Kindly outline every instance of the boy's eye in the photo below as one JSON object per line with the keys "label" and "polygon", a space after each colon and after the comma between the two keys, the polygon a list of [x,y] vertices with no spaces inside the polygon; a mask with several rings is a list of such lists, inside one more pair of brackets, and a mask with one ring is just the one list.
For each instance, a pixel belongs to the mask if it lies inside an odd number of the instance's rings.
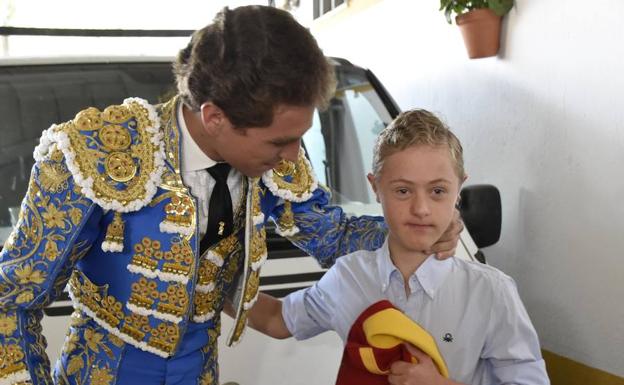
{"label": "boy's eye", "polygon": [[406,188],[398,188],[395,190],[398,195],[405,195],[409,193],[409,190]]}
{"label": "boy's eye", "polygon": [[442,188],[435,188],[432,190],[433,194],[434,195],[439,196],[444,194],[445,192],[446,194],[446,190]]}

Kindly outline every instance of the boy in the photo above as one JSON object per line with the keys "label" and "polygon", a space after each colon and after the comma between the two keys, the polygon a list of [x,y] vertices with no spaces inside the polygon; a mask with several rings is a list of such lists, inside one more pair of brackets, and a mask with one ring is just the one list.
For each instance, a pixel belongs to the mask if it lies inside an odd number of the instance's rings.
{"label": "boy", "polygon": [[[384,246],[376,251],[359,251],[341,258],[314,287],[290,294],[282,302],[262,294],[250,315],[250,326],[276,338],[285,338],[291,335],[298,339],[309,338],[327,330],[335,330],[347,345],[337,383],[377,383],[435,385],[450,384],[549,384],[536,333],[518,295],[513,280],[493,267],[452,258],[441,262],[424,252],[438,240],[451,220],[461,186],[465,179],[461,143],[432,113],[422,110],[404,112],[380,134],[375,148],[372,173],[368,179],[382,207],[389,230]],[[409,325],[401,330],[421,327],[429,332],[431,340],[420,345],[434,360],[410,344],[404,347],[416,360],[397,360],[375,374],[366,374],[382,381],[349,381],[344,373],[357,373],[345,367],[354,351],[349,351],[352,338],[362,326],[362,315],[369,317],[372,308],[385,299],[418,324]],[[421,329],[414,332],[402,340],[414,342],[413,334],[419,334]],[[390,333],[405,336],[404,332],[385,327]],[[439,373],[446,373],[447,366],[450,379]]]}

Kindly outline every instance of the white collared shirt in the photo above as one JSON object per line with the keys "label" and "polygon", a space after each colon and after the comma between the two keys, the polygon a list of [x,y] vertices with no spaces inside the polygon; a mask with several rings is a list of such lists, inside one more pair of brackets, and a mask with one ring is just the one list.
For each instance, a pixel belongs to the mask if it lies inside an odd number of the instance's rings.
{"label": "white collared shirt", "polygon": [[409,295],[406,295],[403,277],[391,260],[386,241],[383,247],[375,251],[359,251],[337,259],[336,263],[313,287],[296,292],[284,298],[282,315],[291,334],[298,339],[306,339],[328,330],[335,330],[344,342],[354,322],[367,307],[381,300],[388,300],[432,335],[448,367],[452,379],[468,385],[486,385],[501,384],[544,385],[549,383],[537,336],[511,278],[493,267],[456,258],[439,261],[430,255],[409,279]]}
{"label": "white collared shirt", "polygon": [[[206,169],[218,163],[213,160],[204,153],[191,136],[184,120],[183,109],[183,103],[179,103],[177,111],[177,120],[181,135],[181,172],[183,181],[190,190],[191,194],[197,199],[200,237],[204,235],[207,226],[209,205],[210,196],[215,185],[215,181]],[[238,206],[242,191],[243,176],[239,171],[232,168],[228,176],[227,182],[232,200],[232,206],[235,211]]]}

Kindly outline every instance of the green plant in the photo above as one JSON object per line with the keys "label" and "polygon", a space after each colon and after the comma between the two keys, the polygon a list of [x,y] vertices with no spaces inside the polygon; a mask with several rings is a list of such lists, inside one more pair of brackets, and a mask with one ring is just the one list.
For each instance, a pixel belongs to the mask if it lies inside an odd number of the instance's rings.
{"label": "green plant", "polygon": [[460,15],[475,9],[486,8],[492,9],[497,15],[502,16],[508,12],[513,7],[513,0],[440,0],[440,11],[444,10],[445,15],[448,22],[450,25],[452,22],[452,14]]}

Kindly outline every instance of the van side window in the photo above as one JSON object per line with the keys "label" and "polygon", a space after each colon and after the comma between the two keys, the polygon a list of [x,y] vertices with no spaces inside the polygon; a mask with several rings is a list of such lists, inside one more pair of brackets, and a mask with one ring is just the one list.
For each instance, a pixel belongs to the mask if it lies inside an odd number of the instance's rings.
{"label": "van side window", "polygon": [[313,117],[313,124],[303,137],[303,141],[308,157],[318,179],[319,183],[327,186],[327,173],[326,164],[327,166],[325,141],[321,129],[321,125],[318,111],[316,111]]}
{"label": "van side window", "polygon": [[364,176],[371,170],[373,149],[375,138],[391,119],[390,115],[372,86],[361,73],[345,73],[340,79],[339,86],[328,108],[315,116],[312,127],[303,138],[310,160],[320,182],[328,186],[332,191],[332,203],[353,206],[350,204],[367,206],[376,205],[373,193]]}

